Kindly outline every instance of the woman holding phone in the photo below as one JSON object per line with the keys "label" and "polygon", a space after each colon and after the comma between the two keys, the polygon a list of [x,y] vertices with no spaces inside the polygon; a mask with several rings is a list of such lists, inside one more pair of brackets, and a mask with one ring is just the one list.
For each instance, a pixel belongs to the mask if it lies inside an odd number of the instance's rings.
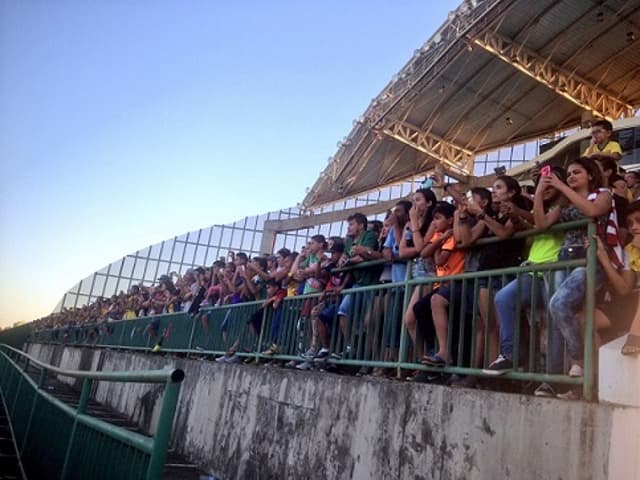
{"label": "woman holding phone", "polygon": [[[593,218],[606,224],[613,207],[613,199],[609,190],[601,189],[602,183],[601,171],[595,161],[585,156],[570,162],[567,168],[567,185],[554,174],[540,176],[540,187],[536,193],[542,196],[547,188],[555,188],[567,199],[567,205],[560,209],[553,209],[545,212],[542,201],[535,201],[534,206],[534,218],[536,226],[543,230],[558,222],[568,222],[588,218]],[[555,272],[554,279],[555,290],[549,302],[549,313],[552,320],[548,369],[549,373],[563,373],[563,349],[562,340],[566,341],[568,353],[572,362],[568,375],[580,378],[583,374],[583,341],[579,316],[586,293],[586,267],[577,267],[567,272],[563,270]],[[559,255],[560,261],[586,258],[587,226],[567,230]],[[556,392],[549,384],[543,384],[534,392],[538,396],[555,396]],[[596,278],[596,288],[602,285],[603,279],[602,270],[598,268]]]}

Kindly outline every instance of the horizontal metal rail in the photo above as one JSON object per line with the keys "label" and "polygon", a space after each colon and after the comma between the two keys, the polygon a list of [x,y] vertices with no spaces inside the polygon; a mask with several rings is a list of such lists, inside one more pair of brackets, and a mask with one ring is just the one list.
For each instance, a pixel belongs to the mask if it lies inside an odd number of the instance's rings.
{"label": "horizontal metal rail", "polygon": [[[379,284],[347,289],[337,298],[325,297],[319,293],[285,298],[277,312],[270,308],[262,309],[262,301],[203,308],[196,316],[181,313],[90,325],[66,327],[35,332],[30,341],[61,343],[136,350],[148,350],[159,343],[163,351],[200,355],[218,355],[234,353],[245,360],[277,359],[282,361],[301,360],[301,355],[319,335],[311,315],[313,308],[323,299],[322,307],[332,307],[332,318],[327,321],[330,337],[328,349],[332,355],[325,363],[348,366],[394,368],[400,378],[404,369],[477,376],[485,375],[474,362],[480,361],[485,368],[493,358],[489,358],[490,344],[489,328],[481,327],[481,319],[492,317],[492,301],[481,313],[478,295],[482,281],[490,296],[512,279],[520,283],[529,278],[552,278],[559,272],[567,272],[577,268],[585,268],[587,281],[584,314],[584,378],[574,378],[549,370],[548,357],[554,326],[550,317],[543,321],[538,319],[543,313],[536,308],[538,291],[535,282],[529,291],[519,290],[515,300],[519,319],[526,313],[529,323],[516,321],[514,337],[514,369],[503,376],[508,379],[582,385],[584,397],[589,400],[593,399],[593,325],[596,263],[595,242],[591,242],[585,259],[518,266],[487,271],[468,272],[445,277],[412,279],[408,267],[405,282]],[[436,283],[449,285],[468,301],[458,302],[449,309],[449,350],[458,352],[456,360],[441,367],[424,366],[415,356],[415,340],[410,338],[404,318],[410,308],[413,292],[417,289],[432,289]],[[589,236],[595,235],[595,224],[586,219],[556,225],[546,231],[561,231],[577,228],[587,228]],[[338,316],[335,308],[348,294],[352,300],[352,312],[347,320]],[[381,265],[385,260],[376,260],[346,267],[338,270],[350,270]],[[540,229],[517,233],[508,240],[540,234]],[[497,238],[481,239],[480,244],[505,241]],[[278,349],[275,353],[261,352],[272,344]],[[485,356],[481,360],[470,360],[478,355],[483,350]],[[553,294],[554,283],[551,279],[548,287]],[[525,309],[519,309],[525,300],[529,306]],[[483,339],[471,340],[479,334],[485,335]]]}
{"label": "horizontal metal rail", "polygon": [[[109,453],[120,462],[125,470],[130,467],[130,474],[120,478],[134,478],[159,479],[165,462],[169,439],[180,389],[180,384],[184,377],[183,371],[178,369],[130,372],[91,372],[66,370],[46,364],[21,351],[6,345],[0,345],[0,388],[12,405],[9,417],[12,425],[18,426],[20,434],[16,440],[22,445],[21,458],[37,477],[43,469],[63,479],[90,475],[99,478],[110,478],[114,475],[122,476],[122,469],[112,473],[107,464],[103,470],[94,468],[103,461],[109,461]],[[93,381],[152,383],[165,383],[165,390],[155,436],[149,437],[90,416],[86,412]],[[44,387],[46,377],[51,374],[82,380],[82,390],[78,407],[73,408],[47,392]],[[26,371],[31,366],[40,370],[39,381],[35,382]],[[53,438],[43,437],[42,432],[46,432],[51,422],[60,424],[60,428],[48,431]],[[105,451],[89,450],[92,442],[103,446]],[[55,439],[56,449],[48,449],[47,445]],[[46,460],[46,468],[38,464]]]}

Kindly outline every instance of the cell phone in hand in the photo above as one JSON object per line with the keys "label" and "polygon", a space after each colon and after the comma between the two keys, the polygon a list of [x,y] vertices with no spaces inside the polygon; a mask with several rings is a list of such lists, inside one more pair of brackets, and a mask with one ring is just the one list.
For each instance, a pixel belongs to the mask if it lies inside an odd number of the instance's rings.
{"label": "cell phone in hand", "polygon": [[551,167],[550,165],[546,165],[540,169],[540,175],[543,177],[550,176],[551,174]]}

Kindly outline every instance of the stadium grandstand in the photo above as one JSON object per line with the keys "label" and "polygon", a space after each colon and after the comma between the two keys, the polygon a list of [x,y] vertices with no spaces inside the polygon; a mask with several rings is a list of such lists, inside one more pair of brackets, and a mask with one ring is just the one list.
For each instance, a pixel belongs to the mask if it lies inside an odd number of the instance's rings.
{"label": "stadium grandstand", "polygon": [[[20,408],[22,373],[37,387],[39,371],[71,376],[81,393],[75,401],[85,437],[108,431],[84,415],[89,398],[125,414],[143,430],[133,441],[120,431],[108,438],[113,452],[125,452],[138,475],[111,478],[158,478],[169,445],[173,454],[223,478],[418,478],[426,472],[454,478],[640,478],[637,456],[617,454],[613,445],[640,446],[639,434],[619,434],[620,423],[640,421],[640,365],[640,307],[636,282],[640,268],[640,0],[465,0],[391,79],[360,116],[298,205],[182,234],[123,256],[69,288],[51,316],[0,334],[0,342],[27,349],[30,358],[4,345],[0,368],[14,373],[0,381],[8,410],[23,412],[30,424],[17,428],[17,452],[36,441],[29,437],[31,416]],[[490,396],[459,397],[429,390],[440,411],[428,429],[407,405],[405,418],[388,413],[412,396],[417,383],[479,388]],[[373,398],[385,400],[375,407],[350,402],[363,388],[333,375],[293,377],[288,370],[225,366],[236,362],[386,378],[389,382],[367,384]],[[127,382],[126,369],[154,370],[171,364],[176,370],[141,374],[134,381],[166,384],[162,401],[150,389],[91,387],[103,381]],[[529,452],[506,432],[504,421],[530,430],[526,436],[544,436],[545,428],[553,429],[555,447],[536,443]],[[353,417],[345,427],[324,425],[322,415],[340,419],[340,414],[317,407],[314,394],[323,405],[337,399]],[[71,435],[60,452],[62,473],[81,463]],[[121,370],[108,379],[59,370],[107,370]],[[332,443],[335,429],[351,439],[351,429],[367,439]],[[455,424],[454,404],[474,426]],[[315,427],[327,434],[314,454]],[[373,432],[366,426],[369,415],[385,427]],[[551,404],[532,404],[534,397],[560,397]],[[315,391],[295,378],[323,383]],[[236,428],[246,428],[248,440],[234,437]],[[470,461],[466,441],[472,436],[474,455]],[[243,368],[249,381],[227,371]],[[500,462],[490,463],[494,449],[501,450]],[[537,415],[548,415],[548,422],[539,426]],[[279,440],[282,431],[299,441]],[[168,440],[175,411],[174,436]],[[304,393],[290,393],[291,383]]]}

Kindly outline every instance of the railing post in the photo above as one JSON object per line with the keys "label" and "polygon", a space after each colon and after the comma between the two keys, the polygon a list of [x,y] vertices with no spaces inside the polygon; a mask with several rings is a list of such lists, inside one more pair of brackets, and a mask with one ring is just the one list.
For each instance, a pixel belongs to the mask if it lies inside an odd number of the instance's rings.
{"label": "railing post", "polygon": [[[263,308],[261,327],[258,336],[258,340],[255,355],[256,363],[259,362],[264,335],[264,331],[266,327],[267,319],[267,307]],[[284,300],[282,303],[283,312],[284,310]],[[282,318],[280,322],[284,323],[284,318]],[[273,313],[271,318],[272,322],[274,321],[273,317]],[[282,330],[283,325],[279,326]]]}
{"label": "railing post", "polygon": [[60,478],[64,480],[68,477],[68,472],[70,457],[73,446],[78,421],[77,419],[78,415],[86,413],[88,403],[93,380],[89,378],[85,378],[83,381],[80,399],[76,412],[76,414],[68,442],[63,466]]}
{"label": "railing post", "polygon": [[180,391],[181,383],[184,378],[184,372],[178,368],[172,373],[171,378],[167,380],[156,432],[153,441],[152,453],[147,471],[146,480],[156,480],[161,478],[162,473],[166,459],[169,442],[173,425],[174,414],[176,409]]}
{"label": "railing post", "polygon": [[195,332],[196,326],[201,314],[200,311],[198,311],[191,315],[187,314],[190,319],[191,317],[192,323],[191,331],[190,333],[189,342],[186,349],[193,350],[193,343]]}
{"label": "railing post", "polygon": [[596,234],[596,225],[592,220],[587,227],[588,237],[590,241],[587,253],[586,278],[585,322],[584,363],[583,392],[584,399],[591,402],[594,398],[593,386],[594,388],[593,341],[593,325],[595,306],[595,297],[596,265],[597,261],[596,252],[597,244],[593,240]]}
{"label": "railing post", "polygon": [[[406,361],[407,347],[407,329],[404,320],[407,309],[413,292],[410,292],[410,287],[409,282],[412,277],[411,261],[407,261],[407,269],[405,277],[403,302],[401,330],[400,343],[398,354],[397,379],[402,377],[401,370],[401,364]],[[420,286],[415,287],[420,289]]]}

